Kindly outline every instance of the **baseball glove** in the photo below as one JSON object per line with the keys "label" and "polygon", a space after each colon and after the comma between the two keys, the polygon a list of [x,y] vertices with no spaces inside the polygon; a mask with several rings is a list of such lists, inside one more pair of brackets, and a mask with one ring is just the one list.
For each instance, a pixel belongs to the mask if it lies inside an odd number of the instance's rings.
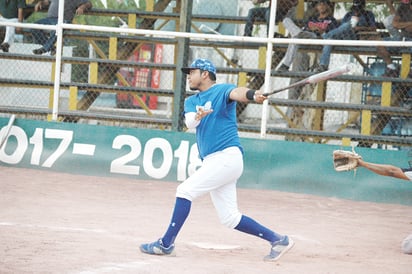
{"label": "baseball glove", "polygon": [[348,171],[356,169],[358,166],[358,159],[359,159],[363,158],[358,154],[353,151],[338,150],[334,150],[333,153],[333,159],[334,169],[339,172],[344,171]]}

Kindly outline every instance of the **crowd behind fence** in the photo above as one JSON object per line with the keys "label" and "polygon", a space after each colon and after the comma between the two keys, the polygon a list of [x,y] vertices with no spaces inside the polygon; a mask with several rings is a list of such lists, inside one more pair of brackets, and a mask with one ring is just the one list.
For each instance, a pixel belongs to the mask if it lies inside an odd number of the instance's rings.
{"label": "crowd behind fence", "polygon": [[[286,6],[294,1],[273,1],[270,7],[267,2],[255,5],[247,0],[209,1],[176,1],[139,1],[146,4],[132,9],[112,9],[100,6],[93,0],[93,8],[84,15],[76,16],[72,23],[60,21],[55,25],[43,25],[29,21],[32,16],[45,16],[45,12],[34,12],[34,3],[26,7],[24,23],[0,21],[0,26],[14,26],[24,29],[7,51],[0,52],[0,111],[2,115],[15,114],[22,118],[55,120],[63,122],[101,124],[128,127],[139,127],[178,131],[185,131],[181,114],[183,102],[186,96],[193,94],[186,85],[186,79],[179,69],[195,58],[209,58],[217,66],[218,82],[230,82],[238,85],[267,91],[288,85],[319,72],[319,61],[325,45],[333,45],[329,68],[352,63],[352,72],[314,85],[307,85],[282,92],[272,96],[262,105],[251,103],[237,105],[239,129],[242,136],[320,143],[364,146],[393,149],[411,148],[412,144],[412,79],[410,71],[410,50],[412,42],[395,40],[387,41],[381,40],[390,35],[380,23],[384,18],[376,17],[376,29],[356,32],[357,39],[322,39],[315,37],[292,35],[287,21],[277,18],[280,6],[291,12],[280,16],[291,17],[301,31],[319,2],[296,0],[296,6]],[[51,51],[34,54],[39,47],[32,35],[34,30],[55,30],[59,38]],[[263,18],[256,18],[251,36],[245,33],[245,24],[252,8],[268,8],[270,12],[269,26]],[[356,1],[330,1],[335,17],[341,19]],[[397,73],[388,74],[387,64],[379,54],[377,45],[398,50],[390,57]],[[287,70],[280,67],[291,44],[300,46]],[[377,4],[374,8],[386,11],[385,1],[367,1]]]}

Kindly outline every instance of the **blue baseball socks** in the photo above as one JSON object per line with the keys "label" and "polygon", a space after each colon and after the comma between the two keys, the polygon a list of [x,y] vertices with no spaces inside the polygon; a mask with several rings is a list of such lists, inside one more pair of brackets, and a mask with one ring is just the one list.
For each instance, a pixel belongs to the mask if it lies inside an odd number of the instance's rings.
{"label": "blue baseball socks", "polygon": [[190,201],[186,199],[177,197],[176,200],[174,209],[170,224],[166,232],[162,238],[162,242],[164,247],[168,247],[172,244],[174,243],[176,237],[184,223],[190,212],[191,206],[191,201]]}

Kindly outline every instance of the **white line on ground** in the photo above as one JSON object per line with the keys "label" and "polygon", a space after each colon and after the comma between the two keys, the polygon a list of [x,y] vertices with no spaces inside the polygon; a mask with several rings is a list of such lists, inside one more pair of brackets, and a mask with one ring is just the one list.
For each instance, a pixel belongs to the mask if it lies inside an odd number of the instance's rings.
{"label": "white line on ground", "polygon": [[241,247],[242,246],[234,245],[226,245],[214,243],[198,242],[191,242],[187,244],[193,245],[199,248],[206,249],[223,250],[227,250],[240,249]]}
{"label": "white line on ground", "polygon": [[151,264],[151,262],[133,261],[135,262],[119,263],[105,263],[104,266],[99,267],[94,269],[85,270],[77,273],[81,274],[87,274],[106,273],[110,273],[127,270],[134,270],[141,269],[143,266]]}
{"label": "white line on ground", "polygon": [[300,235],[288,235],[294,240],[298,239],[298,240],[312,243],[320,245],[323,244],[319,241],[315,240],[304,237]]}
{"label": "white line on ground", "polygon": [[73,227],[53,226],[40,225],[28,224],[22,224],[10,222],[0,222],[0,226],[16,226],[30,228],[39,228],[52,230],[61,231],[72,231],[83,232],[102,233],[109,233],[105,230],[97,229],[79,228]]}

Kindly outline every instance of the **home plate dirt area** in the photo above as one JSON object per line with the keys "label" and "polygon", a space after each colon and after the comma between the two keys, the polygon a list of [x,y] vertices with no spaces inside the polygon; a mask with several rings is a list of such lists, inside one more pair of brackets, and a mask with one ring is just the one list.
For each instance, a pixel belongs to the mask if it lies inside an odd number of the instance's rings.
{"label": "home plate dirt area", "polygon": [[412,232],[412,206],[354,201],[335,198],[266,190],[238,189],[238,203],[242,213],[251,217],[281,234],[288,234],[294,241],[296,245],[277,262],[264,262],[263,257],[268,254],[270,247],[268,243],[258,238],[232,230],[221,225],[208,195],[193,201],[191,212],[176,241],[176,257],[150,256],[139,251],[139,244],[153,241],[162,236],[170,220],[175,199],[176,182],[146,181],[129,178],[111,178],[77,175],[38,170],[0,166],[0,273],[174,273],[185,274],[214,273],[295,273],[299,274],[346,273],[374,273],[412,273],[412,255],[402,254],[401,241]]}

